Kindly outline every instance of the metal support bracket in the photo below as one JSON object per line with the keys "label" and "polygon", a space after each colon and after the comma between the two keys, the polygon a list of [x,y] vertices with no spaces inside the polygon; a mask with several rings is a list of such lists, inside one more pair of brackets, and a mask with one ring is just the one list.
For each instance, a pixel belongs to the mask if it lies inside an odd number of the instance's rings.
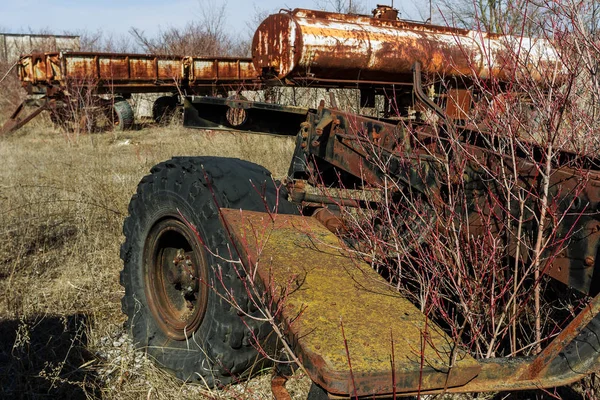
{"label": "metal support bracket", "polygon": [[36,108],[28,115],[22,119],[18,117],[22,113],[26,103],[26,100],[19,105],[7,121],[5,122],[0,130],[0,136],[13,132],[17,130],[26,124],[38,115],[43,111],[49,109],[53,101],[46,101],[41,105]]}

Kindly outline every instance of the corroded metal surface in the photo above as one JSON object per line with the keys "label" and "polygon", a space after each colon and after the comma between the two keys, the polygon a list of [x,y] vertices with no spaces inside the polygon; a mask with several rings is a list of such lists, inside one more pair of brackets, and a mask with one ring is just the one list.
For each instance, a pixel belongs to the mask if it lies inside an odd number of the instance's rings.
{"label": "corroded metal surface", "polygon": [[251,274],[256,273],[266,288],[267,302],[274,300],[273,312],[286,328],[286,333],[297,355],[313,380],[331,394],[371,397],[388,394],[428,394],[532,389],[564,385],[573,382],[594,371],[600,359],[600,295],[595,297],[563,331],[536,357],[496,358],[476,361],[466,354],[432,322],[393,290],[368,266],[354,259],[340,247],[338,239],[312,218],[222,209],[222,216],[232,235],[239,255]]}
{"label": "corroded metal surface", "polygon": [[250,59],[188,57],[142,54],[91,53],[78,52],[68,53],[48,53],[32,54],[21,57],[18,66],[18,72],[21,83],[31,91],[42,86],[54,86],[63,87],[69,85],[92,88],[101,93],[156,92],[172,91],[179,87],[192,89],[212,86],[245,85],[252,87],[257,78],[257,74]]}
{"label": "corroded metal surface", "polygon": [[198,57],[188,57],[183,63],[189,63],[191,67],[187,76],[186,76],[192,85],[196,82],[213,82],[246,83],[250,84],[254,80],[256,80],[258,76],[250,59],[214,59]]}
{"label": "corroded metal surface", "polygon": [[274,375],[271,380],[271,389],[273,396],[276,400],[292,400],[290,395],[285,386],[286,381],[287,383],[287,378],[279,375]]}
{"label": "corroded metal surface", "polygon": [[495,76],[501,79],[514,77],[515,63],[527,65],[528,75],[539,79],[560,62],[550,42],[540,39],[519,38],[411,22],[299,9],[269,16],[258,28],[253,39],[252,54],[256,69],[265,76],[279,80],[338,81],[347,80],[381,82],[410,83],[411,66],[416,62],[420,62],[425,72],[448,76],[477,76],[484,79]]}
{"label": "corroded metal surface", "polygon": [[440,389],[464,385],[478,374],[480,365],[456,345],[442,330],[429,320],[413,305],[394,290],[369,266],[353,258],[341,248],[338,238],[313,218],[279,215],[273,221],[269,214],[234,210],[222,210],[223,216],[248,267],[254,268],[267,288],[267,294],[278,304],[279,318],[286,326],[287,334],[304,366],[314,381],[331,393],[369,396],[387,393],[398,392]]}
{"label": "corroded metal surface", "polygon": [[144,288],[148,309],[159,327],[165,335],[175,340],[186,340],[197,330],[205,316],[208,303],[208,291],[200,282],[206,281],[207,277],[206,259],[202,247],[195,236],[185,224],[177,219],[169,216],[156,224],[150,231],[144,245]]}

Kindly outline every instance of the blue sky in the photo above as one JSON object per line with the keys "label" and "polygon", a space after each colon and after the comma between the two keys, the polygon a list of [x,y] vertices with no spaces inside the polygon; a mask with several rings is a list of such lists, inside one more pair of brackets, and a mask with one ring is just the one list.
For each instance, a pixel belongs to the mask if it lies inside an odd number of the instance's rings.
{"label": "blue sky", "polygon": [[[161,28],[184,25],[188,21],[201,19],[201,5],[218,7],[225,3],[229,29],[241,36],[249,35],[247,24],[256,14],[256,10],[265,11],[277,11],[282,8],[311,8],[318,9],[328,5],[328,0],[114,0],[0,0],[0,32],[17,33],[47,31],[57,34],[87,30],[93,32],[101,30],[107,34],[126,35],[131,27],[136,27],[151,36]],[[394,0],[394,5],[403,12],[403,17],[419,19],[419,14],[415,7],[415,3],[422,3],[422,9],[427,8],[427,0]],[[391,0],[354,0],[361,2],[370,10],[378,3],[391,4]]]}

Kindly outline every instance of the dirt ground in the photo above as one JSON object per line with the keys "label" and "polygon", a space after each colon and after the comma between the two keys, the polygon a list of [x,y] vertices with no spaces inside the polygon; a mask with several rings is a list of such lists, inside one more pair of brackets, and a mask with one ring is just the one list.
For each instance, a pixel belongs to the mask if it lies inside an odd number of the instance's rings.
{"label": "dirt ground", "polygon": [[[172,398],[271,399],[268,371],[251,380],[221,391],[183,384],[158,369],[140,353],[132,350],[130,339],[124,332],[120,301],[124,290],[119,284],[121,231],[129,200],[138,182],[154,164],[176,155],[213,155],[242,158],[267,166],[277,178],[286,174],[293,147],[293,139],[225,132],[191,130],[180,127],[150,128],[122,133],[104,133],[74,137],[48,127],[41,121],[0,139],[0,158],[3,164],[0,174],[0,337],[0,398],[41,398],[168,399]],[[300,376],[292,379],[289,386],[295,397],[302,398],[308,390],[309,381]]]}

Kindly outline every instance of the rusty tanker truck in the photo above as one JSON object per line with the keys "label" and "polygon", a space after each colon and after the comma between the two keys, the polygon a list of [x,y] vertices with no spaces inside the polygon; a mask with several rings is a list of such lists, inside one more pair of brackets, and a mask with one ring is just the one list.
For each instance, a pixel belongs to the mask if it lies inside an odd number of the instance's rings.
{"label": "rusty tanker truck", "polygon": [[[173,73],[184,109],[184,126],[206,129],[233,129],[296,136],[296,145],[286,180],[276,182],[264,167],[234,158],[180,156],[156,165],[141,181],[130,203],[120,255],[125,265],[119,278],[126,291],[121,303],[134,343],[162,367],[184,380],[212,386],[226,385],[260,370],[262,365],[299,365],[313,381],[310,398],[374,398],[426,394],[520,390],[554,387],[580,380],[600,367],[600,279],[596,274],[600,228],[600,171],[593,157],[562,149],[550,160],[535,133],[524,129],[509,137],[489,129],[490,107],[501,113],[516,105],[534,127],[537,118],[523,90],[515,89],[514,81],[542,93],[560,85],[564,67],[550,41],[492,34],[400,20],[394,8],[379,6],[371,17],[298,9],[269,16],[256,30],[243,84],[227,81],[228,87],[272,89],[282,86],[353,90],[362,108],[380,108],[376,116],[345,111],[323,101],[315,109],[248,100],[242,96],[208,96],[194,91],[193,59]],[[405,293],[416,287],[389,274],[423,261],[421,256],[401,258],[401,253],[419,255],[438,247],[478,243],[485,238],[505,250],[497,265],[510,264],[508,281],[533,300],[543,279],[580,295],[581,302],[548,335],[517,355],[505,350],[482,357],[461,341],[465,336]],[[388,273],[377,267],[369,250],[374,236],[361,231],[362,223],[374,228],[382,243],[411,243],[386,251]],[[277,399],[289,398],[280,376],[275,376],[272,388]],[[214,62],[205,82],[220,85]],[[460,264],[475,275],[475,264],[464,258]],[[427,275],[427,279],[453,279],[452,267],[445,276]],[[458,266],[460,255],[448,258],[445,265]],[[499,228],[497,221],[513,221]],[[396,214],[384,224],[391,209]]]}

